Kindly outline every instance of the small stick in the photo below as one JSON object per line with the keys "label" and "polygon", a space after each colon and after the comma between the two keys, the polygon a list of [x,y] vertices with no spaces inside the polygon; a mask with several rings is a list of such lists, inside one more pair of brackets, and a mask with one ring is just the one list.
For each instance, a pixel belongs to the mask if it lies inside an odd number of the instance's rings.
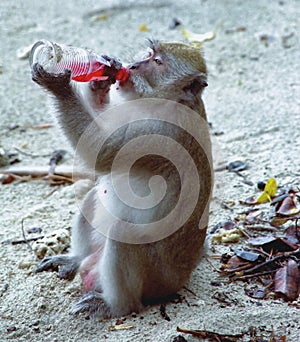
{"label": "small stick", "polygon": [[54,184],[56,182],[59,181],[71,183],[75,182],[73,181],[75,180],[71,177],[68,177],[56,174],[50,174],[47,176],[43,177],[43,179],[47,179],[51,181],[49,182],[53,181]]}
{"label": "small stick", "polygon": [[16,147],[14,147],[15,150],[21,154],[32,158],[44,157],[48,157],[52,154],[48,154],[40,155],[34,154],[27,152],[24,151]]}
{"label": "small stick", "polygon": [[23,238],[25,242],[29,248],[32,253],[33,253],[33,250],[30,244],[25,235],[24,226],[24,220],[26,219],[22,218],[21,222],[21,226]]}
{"label": "small stick", "polygon": [[37,236],[39,237],[34,237],[26,239],[27,240],[22,239],[16,240],[11,239],[5,240],[1,242],[2,244],[7,243],[9,243],[13,245],[16,245],[24,243],[36,241],[43,238],[45,236]]}
{"label": "small stick", "polygon": [[251,274],[239,276],[233,278],[233,280],[244,280],[249,279],[255,277],[264,276],[262,275],[272,274],[276,272],[277,270],[276,268],[275,270],[267,271]]}
{"label": "small stick", "polygon": [[168,321],[172,321],[171,320],[169,316],[166,312],[166,306],[165,304],[161,304],[160,307],[160,313],[163,318]]}
{"label": "small stick", "polygon": [[[16,176],[30,176],[34,178],[39,177],[44,177],[49,175],[49,167],[45,166],[21,166],[23,167],[17,166],[10,166],[6,168],[0,168],[0,174],[12,174]],[[83,179],[87,178],[92,180],[95,178],[95,174],[91,171],[78,171],[74,170],[72,166],[61,165],[56,167],[54,175],[57,176],[68,177],[66,178]]]}
{"label": "small stick", "polygon": [[236,335],[221,334],[209,331],[203,330],[193,330],[177,327],[177,331],[182,333],[191,334],[198,337],[205,338],[210,338],[215,340],[213,341],[222,342],[235,342],[240,341],[240,339],[245,335],[243,334],[234,334]]}
{"label": "small stick", "polygon": [[237,229],[245,236],[249,239],[251,237],[246,228],[243,227],[243,228],[239,226],[237,226]]}
{"label": "small stick", "polygon": [[272,231],[277,232],[278,230],[278,229],[274,227],[269,225],[270,226],[264,225],[248,225],[247,223],[247,228],[254,230],[261,230]]}
{"label": "small stick", "polygon": [[184,289],[196,297],[198,296],[193,292],[193,291],[189,289],[185,286],[183,286],[183,290]]}
{"label": "small stick", "polygon": [[222,271],[221,271],[215,267],[215,266],[205,255],[204,258],[211,266],[217,273],[222,273]]}
{"label": "small stick", "polygon": [[[279,261],[282,261],[290,257],[291,256],[298,256],[298,253],[300,256],[300,248],[295,251],[291,252],[286,252],[285,254],[281,255],[279,255],[271,259],[254,266],[254,267],[247,269],[243,271],[241,276],[245,276],[248,275],[253,274],[253,272],[259,271],[263,268],[267,266],[271,265]],[[229,271],[224,271],[227,273],[235,273],[236,271],[237,270],[233,270]]]}

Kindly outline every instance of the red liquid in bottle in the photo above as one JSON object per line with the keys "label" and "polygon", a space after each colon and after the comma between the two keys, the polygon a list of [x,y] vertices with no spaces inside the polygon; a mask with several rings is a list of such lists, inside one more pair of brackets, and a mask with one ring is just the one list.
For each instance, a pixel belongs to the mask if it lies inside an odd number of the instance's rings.
{"label": "red liquid in bottle", "polygon": [[[108,76],[103,76],[103,72],[104,73],[107,66],[97,61],[96,61],[94,62],[93,62],[91,68],[88,62],[86,65],[87,66],[85,66],[81,64],[79,65],[75,63],[71,63],[70,67],[69,65],[71,71],[73,72],[71,73],[76,75],[77,76],[72,76],[72,80],[79,82],[100,81],[109,79],[108,78]],[[83,70],[89,70],[88,74],[85,72],[77,74],[72,70],[74,70],[78,69],[78,67]]]}
{"label": "red liquid in bottle", "polygon": [[[101,81],[107,80],[109,77],[105,75],[103,75],[110,67],[106,65],[102,64],[98,61],[94,61],[92,65],[91,70],[87,73],[83,73],[72,77],[72,80],[79,82]],[[117,73],[114,78],[122,83],[126,81],[129,77],[129,70],[124,67],[122,67]],[[77,65],[72,64],[71,63],[70,68],[72,70],[77,68]],[[83,66],[79,66],[84,69]]]}
{"label": "red liquid in bottle", "polygon": [[71,76],[72,80],[79,82],[102,81],[106,80],[113,74],[113,78],[121,82],[125,82],[129,76],[129,70],[123,67],[117,71],[109,62],[102,57],[95,54],[93,51],[85,49],[62,45],[61,45],[47,41],[38,41],[31,50],[30,59],[30,64],[31,66],[36,62],[42,65],[46,71],[56,74],[63,73],[66,69],[71,70]]}

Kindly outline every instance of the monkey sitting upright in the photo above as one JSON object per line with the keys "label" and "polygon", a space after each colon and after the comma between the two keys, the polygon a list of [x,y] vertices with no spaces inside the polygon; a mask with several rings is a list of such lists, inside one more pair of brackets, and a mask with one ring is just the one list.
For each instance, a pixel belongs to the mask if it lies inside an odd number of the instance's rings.
{"label": "monkey sitting upright", "polygon": [[[210,162],[210,143],[208,135],[204,137],[208,149],[204,150],[192,136],[167,120],[157,120],[147,119],[130,122],[114,132],[103,144],[98,142],[106,133],[106,125],[94,122],[98,114],[128,100],[145,99],[164,99],[174,101],[179,105],[194,111],[206,122],[206,115],[201,95],[206,84],[206,66],[200,50],[183,43],[171,42],[149,41],[149,45],[142,59],[128,66],[130,73],[129,79],[120,85],[112,86],[115,82],[113,71],[120,67],[119,63],[110,58],[110,63],[114,66],[108,80],[81,84],[70,81],[71,73],[67,69],[64,74],[55,75],[49,74],[38,64],[33,65],[32,76],[33,80],[54,95],[57,119],[66,136],[74,148],[80,143],[78,151],[83,159],[101,175],[99,183],[86,195],[79,214],[72,230],[72,241],[70,253],[65,255],[59,255],[44,259],[37,267],[36,272],[55,270],[59,272],[60,278],[72,280],[79,270],[87,292],[73,308],[72,313],[86,312],[88,315],[106,318],[120,316],[139,311],[145,303],[174,294],[188,281],[190,274],[198,263],[202,246],[205,238],[208,219],[208,207],[212,186],[212,172]],[[137,159],[130,170],[129,181],[132,191],[142,198],[149,194],[149,179],[154,176],[162,176],[166,183],[167,191],[159,204],[147,209],[132,208],[123,204],[116,194],[110,178],[113,162],[121,147],[134,138],[154,134],[164,135],[174,140],[184,148],[194,161],[200,185],[194,208],[178,229],[174,230],[159,221],[175,207],[185,182],[192,190],[194,186],[189,174],[183,172],[184,178],[179,177],[176,167],[172,162],[163,156],[165,146],[161,145],[162,156],[150,153]],[[121,234],[131,225],[139,225],[156,222],[156,227],[164,238],[141,243],[115,239],[110,233],[117,229]],[[104,201],[119,219],[113,227],[106,221],[103,206]],[[184,207],[180,207],[172,224],[179,222],[184,214]],[[122,178],[122,164],[117,173]],[[170,228],[172,233],[163,235]]]}

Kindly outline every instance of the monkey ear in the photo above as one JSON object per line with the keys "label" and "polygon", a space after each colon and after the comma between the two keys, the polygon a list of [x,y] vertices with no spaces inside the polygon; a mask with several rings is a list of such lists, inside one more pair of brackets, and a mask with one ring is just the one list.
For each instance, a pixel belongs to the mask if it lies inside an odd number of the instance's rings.
{"label": "monkey ear", "polygon": [[206,75],[201,73],[202,74],[200,74],[192,79],[189,83],[183,90],[186,92],[190,92],[195,96],[199,94],[203,89],[204,87],[208,86]]}

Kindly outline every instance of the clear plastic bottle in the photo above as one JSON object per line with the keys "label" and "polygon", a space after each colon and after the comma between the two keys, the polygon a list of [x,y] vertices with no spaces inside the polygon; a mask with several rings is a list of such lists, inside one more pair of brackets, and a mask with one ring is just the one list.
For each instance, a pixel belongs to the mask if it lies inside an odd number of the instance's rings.
{"label": "clear plastic bottle", "polygon": [[[108,76],[103,74],[109,72],[108,68],[113,68],[109,62],[102,57],[95,54],[92,50],[63,45],[44,40],[41,40],[34,44],[31,50],[29,58],[31,68],[36,63],[40,64],[47,72],[57,74],[62,73],[67,69],[71,70],[71,77],[74,81],[83,82],[107,80]],[[116,73],[114,77],[121,82],[123,82],[127,80],[129,76],[129,70],[122,66]]]}

